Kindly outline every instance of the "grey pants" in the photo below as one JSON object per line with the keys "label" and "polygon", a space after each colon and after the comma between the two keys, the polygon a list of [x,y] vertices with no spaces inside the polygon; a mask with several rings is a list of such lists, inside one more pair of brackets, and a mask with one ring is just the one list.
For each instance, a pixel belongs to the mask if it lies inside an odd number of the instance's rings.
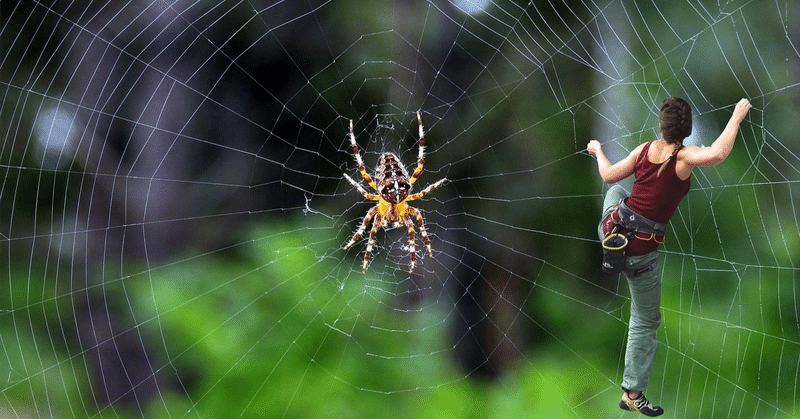
{"label": "grey pants", "polygon": [[[628,281],[631,297],[631,312],[626,350],[622,387],[628,390],[643,391],[647,388],[654,360],[657,344],[656,332],[661,322],[660,304],[661,296],[661,278],[658,260],[658,250],[641,256],[628,256],[624,273]],[[602,220],[612,211],[614,206],[622,199],[628,196],[627,192],[619,185],[614,185],[609,190],[604,199]],[[601,240],[604,238],[601,226],[598,226],[598,235]],[[639,274],[636,273],[646,267],[652,267]]]}

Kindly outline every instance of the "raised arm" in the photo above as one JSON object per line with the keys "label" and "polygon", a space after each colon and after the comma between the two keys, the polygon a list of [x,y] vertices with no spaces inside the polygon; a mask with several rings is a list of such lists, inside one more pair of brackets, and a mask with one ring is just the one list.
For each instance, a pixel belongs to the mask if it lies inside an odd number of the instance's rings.
{"label": "raised arm", "polygon": [[744,118],[751,107],[750,102],[746,99],[741,99],[737,104],[729,121],[720,136],[708,147],[686,146],[679,156],[679,161],[689,166],[710,166],[718,164],[725,160],[731,151],[741,123]]}
{"label": "raised arm", "polygon": [[612,165],[605,155],[599,142],[594,139],[587,144],[587,151],[597,158],[598,169],[601,177],[605,183],[614,183],[624,179],[633,174],[635,163],[644,145],[643,143],[636,148],[626,157],[622,160]]}

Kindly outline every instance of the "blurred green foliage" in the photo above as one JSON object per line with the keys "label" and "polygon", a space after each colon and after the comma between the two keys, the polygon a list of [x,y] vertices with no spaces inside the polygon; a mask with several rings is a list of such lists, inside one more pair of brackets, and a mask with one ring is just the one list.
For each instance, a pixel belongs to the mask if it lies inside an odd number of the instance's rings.
{"label": "blurred green foliage", "polygon": [[[223,253],[181,258],[175,263],[131,275],[103,286],[105,294],[126,300],[138,317],[136,327],[145,340],[162,343],[166,351],[152,362],[180,378],[183,388],[167,387],[142,410],[147,418],[195,416],[207,418],[243,417],[336,418],[475,418],[605,416],[619,412],[613,402],[619,392],[612,374],[619,374],[625,325],[617,317],[627,312],[626,306],[598,308],[591,304],[564,304],[551,287],[526,308],[551,322],[558,339],[544,340],[498,380],[472,379],[454,364],[446,329],[440,322],[441,309],[397,312],[384,294],[370,289],[368,276],[349,275],[343,284],[336,280],[341,259],[317,255],[315,246],[328,240],[325,229],[316,229],[308,216],[284,223],[270,223],[253,230],[252,239]],[[779,320],[769,321],[762,315],[768,299],[782,294],[769,288],[779,283],[761,272],[752,290],[739,287],[715,294],[719,301],[704,299],[699,315],[688,315],[686,304],[701,304],[688,297],[695,291],[679,289],[692,282],[680,279],[680,258],[665,257],[664,325],[658,335],[663,344],[657,356],[652,382],[674,381],[670,371],[682,371],[680,388],[699,389],[695,397],[668,385],[654,396],[679,410],[692,397],[713,398],[701,404],[701,416],[714,417],[719,406],[735,406],[738,417],[758,417],[761,410],[773,411],[780,401],[794,396],[791,388],[763,386],[752,395],[750,382],[776,383],[786,378],[764,376],[780,369],[760,367],[763,362],[784,362],[789,372],[800,355],[795,344],[780,337]],[[44,341],[60,335],[58,312],[71,313],[64,298],[51,298],[0,316],[3,337],[15,337],[19,353],[7,353],[0,373],[18,382],[3,391],[16,412],[44,416],[86,408],[87,417],[136,417],[140,414],[112,407],[96,412],[88,406],[82,355]],[[17,307],[48,292],[32,280],[38,273],[21,270],[15,288],[4,294],[3,306]],[[738,327],[749,318],[761,318],[763,323],[753,329]],[[30,322],[53,325],[50,330],[32,330],[22,327]],[[717,312],[730,311],[732,324],[719,323]],[[763,354],[780,354],[776,360],[762,360]],[[716,280],[707,276],[697,287]],[[754,295],[763,300],[749,304]]]}
{"label": "blurred green foliage", "polygon": [[[554,353],[524,364],[501,380],[471,380],[453,364],[445,327],[427,310],[402,313],[386,308],[380,298],[396,298],[370,292],[367,276],[350,275],[345,284],[318,280],[337,268],[338,258],[326,258],[320,263],[311,246],[327,240],[325,230],[296,229],[297,223],[273,223],[253,231],[253,239],[229,254],[194,257],[103,285],[105,294],[126,300],[138,317],[137,328],[147,341],[162,342],[167,352],[154,362],[179,375],[186,388],[165,390],[144,409],[144,417],[182,417],[187,414],[208,418],[242,417],[399,418],[497,418],[527,415],[560,416],[603,409],[604,400],[581,400],[587,395],[596,394],[611,385],[594,366],[604,355],[592,353],[586,365],[572,365],[570,358]],[[31,365],[31,356],[5,354],[12,368],[1,373],[21,382],[3,391],[17,415],[26,411],[39,416],[79,410],[87,398],[82,356],[65,351],[49,354],[40,340],[59,335],[57,318],[51,331],[28,331],[14,320],[21,316],[26,325],[31,316],[49,316],[58,311],[53,304],[42,303],[2,316],[2,335],[17,337],[20,353],[36,353],[41,364]],[[10,294],[21,300],[45,291],[31,288],[37,275],[23,272]],[[86,411],[87,417],[129,417],[124,409],[106,408],[96,413],[90,406]],[[587,339],[592,326],[574,328]],[[611,346],[606,355],[613,359],[620,348]],[[181,375],[199,368],[203,373],[195,377]],[[20,303],[3,302],[4,306],[20,307]],[[67,303],[68,299],[56,298],[50,301]],[[396,330],[382,328],[395,323]],[[285,272],[299,272],[287,278]]]}

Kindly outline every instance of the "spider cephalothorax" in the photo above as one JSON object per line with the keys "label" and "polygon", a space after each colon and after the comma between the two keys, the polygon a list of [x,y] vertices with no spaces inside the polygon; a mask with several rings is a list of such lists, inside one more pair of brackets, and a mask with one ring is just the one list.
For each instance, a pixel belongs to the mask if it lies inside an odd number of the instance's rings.
{"label": "spider cephalothorax", "polygon": [[345,173],[345,177],[367,200],[378,201],[367,213],[358,229],[344,248],[347,249],[359,239],[370,222],[374,218],[362,268],[364,274],[371,254],[376,234],[380,227],[386,227],[390,224],[397,226],[401,223],[407,227],[409,234],[409,244],[411,260],[409,272],[413,271],[416,263],[415,242],[415,232],[412,217],[416,219],[421,235],[429,253],[432,257],[432,249],[420,211],[415,208],[408,206],[406,202],[419,199],[432,190],[446,182],[445,177],[418,193],[409,195],[413,185],[423,170],[424,156],[424,141],[423,128],[419,112],[416,113],[419,126],[419,150],[417,167],[411,177],[403,164],[394,153],[383,153],[380,158],[375,172],[373,180],[366,171],[356,143],[353,131],[353,122],[350,121],[349,139],[362,177],[378,194],[370,194]]}

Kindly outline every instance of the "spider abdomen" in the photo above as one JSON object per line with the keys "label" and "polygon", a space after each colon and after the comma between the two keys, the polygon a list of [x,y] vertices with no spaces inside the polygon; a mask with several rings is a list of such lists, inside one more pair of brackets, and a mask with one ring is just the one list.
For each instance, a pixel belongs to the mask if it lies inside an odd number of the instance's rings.
{"label": "spider abdomen", "polygon": [[405,167],[395,154],[391,153],[383,153],[380,158],[376,170],[376,180],[377,190],[382,198],[388,202],[398,204],[406,199],[411,189],[411,185],[408,173]]}

